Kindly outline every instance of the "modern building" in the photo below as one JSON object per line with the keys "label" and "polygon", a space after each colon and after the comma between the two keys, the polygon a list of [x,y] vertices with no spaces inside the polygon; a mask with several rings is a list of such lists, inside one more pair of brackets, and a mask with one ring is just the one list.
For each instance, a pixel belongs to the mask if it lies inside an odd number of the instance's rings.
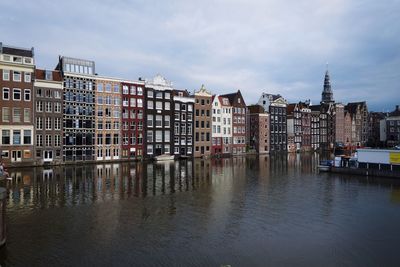
{"label": "modern building", "polygon": [[[173,138],[174,141],[173,146],[174,155],[177,157],[193,157],[193,140],[194,126],[193,117],[195,101],[195,98],[189,96],[189,92],[185,90],[173,90],[174,117],[173,124],[174,125]],[[201,135],[200,137],[201,142],[210,141],[210,133],[208,136]]]}
{"label": "modern building", "polygon": [[212,123],[212,118],[211,114],[212,110],[212,95],[203,85],[200,89],[194,93],[195,103],[195,111],[194,120],[195,126],[194,128],[195,136],[194,157],[209,157],[211,154],[211,150],[212,144],[211,139],[212,131],[211,127]]}
{"label": "modern building", "polygon": [[64,83],[63,88],[64,92],[63,103],[64,112],[63,121],[63,161],[68,162],[91,161],[95,160],[95,94],[96,90],[95,61],[60,56],[56,70],[61,71]]}
{"label": "modern building", "polygon": [[34,93],[34,99],[35,143],[35,162],[40,165],[52,163],[53,164],[59,164],[63,162],[63,142],[62,144],[63,136],[63,82],[61,74],[59,71],[37,69],[35,70]]}
{"label": "modern building", "polygon": [[[146,107],[145,97],[146,93],[145,86],[145,82],[141,80],[137,81],[121,81],[122,90],[121,95],[121,108],[122,112],[121,117],[121,133],[122,139],[121,143],[122,155],[122,159],[136,160],[144,158],[145,134],[146,122],[145,124],[146,114],[145,106]],[[150,99],[154,99],[153,94],[154,94],[153,90],[149,95]],[[149,123],[154,122],[151,119]]]}
{"label": "modern building", "polygon": [[8,165],[21,164],[32,164],[34,161],[34,152],[33,139],[34,131],[33,112],[34,102],[33,93],[34,59],[34,49],[19,48],[6,45],[0,42],[0,88],[1,92],[0,101],[0,153],[2,161]]}
{"label": "modern building", "polygon": [[96,91],[95,96],[96,100],[95,109],[95,154],[95,158],[97,161],[110,160],[117,160],[121,158],[121,112],[122,107],[121,102],[121,83],[118,79],[96,76]]}
{"label": "modern building", "polygon": [[260,98],[258,102],[259,105],[263,106],[266,111],[270,113],[270,128],[271,132],[270,137],[270,152],[287,152],[287,119],[286,114],[287,102],[281,95],[277,95],[265,93],[263,93]]}
{"label": "modern building", "polygon": [[146,93],[145,96],[146,118],[147,122],[145,128],[146,138],[145,157],[149,158],[162,155],[173,155],[173,145],[174,139],[171,122],[174,117],[173,91],[172,83],[161,76],[157,75],[152,79],[145,82],[145,89]]}
{"label": "modern building", "polygon": [[236,93],[221,95],[222,99],[227,98],[232,106],[232,155],[242,154],[246,152],[246,105],[241,93],[239,89]]}
{"label": "modern building", "polygon": [[232,122],[232,117],[233,109],[228,98],[218,95],[214,95],[212,99],[212,155],[220,156],[224,156],[231,155],[232,151],[232,139],[233,135]]}
{"label": "modern building", "polygon": [[269,114],[265,112],[264,108],[259,105],[252,105],[247,107],[247,121],[246,119],[247,127],[247,138],[246,138],[249,149],[261,154],[269,153],[269,146],[270,142],[269,137],[270,132],[269,129]]}

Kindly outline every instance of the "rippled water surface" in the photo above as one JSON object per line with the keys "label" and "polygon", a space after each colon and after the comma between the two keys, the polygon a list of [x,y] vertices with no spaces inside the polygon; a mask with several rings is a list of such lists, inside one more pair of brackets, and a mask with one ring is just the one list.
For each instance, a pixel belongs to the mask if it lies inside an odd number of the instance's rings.
{"label": "rippled water surface", "polygon": [[5,266],[256,266],[400,266],[400,181],[320,173],[314,171],[318,160],[315,155],[284,155],[286,156],[238,157],[228,159],[181,161],[162,163],[134,163],[68,166],[49,169],[40,168],[12,170],[13,181],[2,182],[8,188],[7,209],[7,245],[0,250],[0,265]]}

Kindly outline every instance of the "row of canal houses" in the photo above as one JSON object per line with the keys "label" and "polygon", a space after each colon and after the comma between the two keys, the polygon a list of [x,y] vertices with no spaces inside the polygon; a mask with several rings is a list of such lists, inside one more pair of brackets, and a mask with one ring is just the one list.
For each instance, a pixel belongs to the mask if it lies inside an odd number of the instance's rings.
{"label": "row of canal houses", "polygon": [[149,159],[162,155],[169,155],[177,157],[202,157],[240,155],[246,153],[261,153],[329,149],[336,141],[347,142],[353,145],[362,145],[364,141],[364,116],[367,112],[365,102],[344,105],[334,102],[327,71],[321,105],[314,106],[308,101],[290,104],[280,95],[263,93],[256,105],[247,106],[240,91],[222,95],[214,95],[203,86],[192,93],[174,88],[172,83],[159,75],[151,79],[128,80],[97,75],[94,61],[60,56],[55,70],[46,70],[35,67],[34,50],[9,46],[0,43],[0,119],[1,161],[11,165],[34,165],[100,161]]}

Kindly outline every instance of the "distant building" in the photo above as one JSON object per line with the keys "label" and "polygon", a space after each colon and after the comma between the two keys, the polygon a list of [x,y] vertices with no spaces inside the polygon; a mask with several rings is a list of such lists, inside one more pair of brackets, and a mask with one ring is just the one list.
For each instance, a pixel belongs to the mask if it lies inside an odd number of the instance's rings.
{"label": "distant building", "polygon": [[363,102],[357,102],[349,103],[345,106],[345,110],[350,114],[352,127],[351,132],[351,145],[356,147],[365,146],[368,140],[368,111],[367,106],[365,101]]}
{"label": "distant building", "polygon": [[335,106],[335,143],[337,143],[344,144],[345,140],[345,120],[344,115],[345,117],[344,111],[345,107],[344,105],[340,103],[336,103]]}
{"label": "distant building", "polygon": [[212,115],[211,117],[212,109],[212,95],[203,85],[200,89],[194,93],[195,103],[195,114],[194,118],[195,124],[194,130],[195,134],[195,146],[194,157],[209,157],[211,154],[212,142],[211,138],[212,132]]}
{"label": "distant building", "polygon": [[227,98],[229,101],[232,108],[232,154],[234,155],[238,154],[242,154],[246,152],[246,105],[241,93],[239,89],[236,93],[221,95],[223,99]]}
{"label": "distant building", "polygon": [[212,99],[212,155],[230,155],[232,152],[232,138],[233,134],[232,127],[232,107],[228,98],[217,95],[214,95]]}
{"label": "distant building", "polygon": [[61,71],[64,83],[64,111],[63,122],[64,126],[63,135],[63,158],[65,162],[87,161],[91,161],[95,159],[95,93],[96,89],[95,76],[95,62],[87,60],[64,57],[60,57],[56,69]]}
{"label": "distant building", "polygon": [[367,146],[372,147],[383,147],[385,144],[380,141],[380,121],[386,118],[386,113],[380,112],[369,112],[368,119],[369,127],[368,125],[369,132],[368,137]]}
{"label": "distant building", "polygon": [[319,105],[313,105],[315,106],[310,106],[311,114],[311,147],[314,151],[319,150],[320,144],[320,112],[321,106]]}
{"label": "distant building", "polygon": [[96,87],[95,122],[96,126],[95,135],[95,150],[96,160],[102,161],[103,160],[116,160],[121,158],[121,106],[121,81],[117,79],[113,78],[102,77],[96,76]]}
{"label": "distant building", "polygon": [[264,107],[265,111],[269,112],[270,116],[270,152],[276,152],[280,151],[285,152],[287,151],[287,120],[286,113],[287,101],[280,95],[276,95],[265,93],[263,93],[259,99],[258,104]]}
{"label": "distant building", "polygon": [[63,162],[63,142],[63,83],[60,71],[58,71],[35,69],[34,94],[34,99],[35,107],[34,111],[35,131],[35,159],[38,164],[50,163],[59,164]]}
{"label": "distant building", "polygon": [[[181,123],[177,117],[176,125],[172,126],[173,119],[175,115],[173,101],[173,90],[172,83],[166,80],[163,76],[157,75],[153,79],[146,81],[145,86],[147,93],[145,96],[147,120],[146,135],[146,142],[145,153],[148,158],[165,154],[168,155],[174,155],[173,146],[174,138],[172,134],[172,127],[179,128],[175,130],[180,131]],[[176,115],[180,116],[179,110]]]}
{"label": "distant building", "polygon": [[287,105],[287,123],[288,145],[288,152],[303,151],[311,151],[311,111],[309,101],[292,104]]}
{"label": "distant building", "polygon": [[259,105],[252,105],[247,107],[247,135],[248,133],[247,139],[247,143],[250,150],[254,149],[258,153],[262,154],[265,153],[269,153],[269,142],[270,144],[269,135],[270,134],[269,127],[269,120],[270,114],[266,113],[263,107]]}
{"label": "distant building", "polygon": [[146,107],[145,94],[149,100],[154,98],[154,92],[145,90],[145,82],[140,80],[138,81],[121,81],[121,85],[122,89],[121,94],[121,126],[120,124],[121,132],[121,158],[132,160],[143,159],[145,155],[145,129],[148,127],[153,127],[153,115],[146,117]]}
{"label": "distant building", "polygon": [[392,147],[400,144],[400,106],[396,104],[396,107],[394,111],[390,113],[389,114],[385,119],[381,120],[382,130],[381,140],[386,142],[386,143],[388,147]]}
{"label": "distant building", "polygon": [[[174,116],[174,130],[173,135],[174,141],[173,145],[174,149],[174,155],[178,157],[193,157],[193,139],[194,127],[193,117],[195,101],[194,97],[190,97],[189,92],[185,90],[173,90]],[[200,140],[205,141],[210,141],[211,137],[209,132],[207,136],[201,136]],[[164,141],[168,141],[166,137]]]}
{"label": "distant building", "polygon": [[34,161],[34,148],[33,144],[34,126],[33,110],[34,106],[33,91],[33,79],[35,66],[34,63],[34,49],[19,48],[6,45],[0,42],[0,88],[1,92],[0,101],[0,154],[3,162],[14,164],[32,164]]}

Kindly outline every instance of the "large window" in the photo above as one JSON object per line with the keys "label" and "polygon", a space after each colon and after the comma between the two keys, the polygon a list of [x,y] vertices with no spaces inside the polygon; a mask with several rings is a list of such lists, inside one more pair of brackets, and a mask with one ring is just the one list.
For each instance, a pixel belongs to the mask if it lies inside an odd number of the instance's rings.
{"label": "large window", "polygon": [[162,102],[160,101],[156,101],[156,109],[161,110],[162,110]]}
{"label": "large window", "polygon": [[13,81],[20,82],[21,80],[21,72],[13,71]]}
{"label": "large window", "polygon": [[25,73],[24,76],[24,80],[26,83],[30,83],[31,81],[31,73]]}
{"label": "large window", "polygon": [[32,140],[32,134],[31,130],[24,130],[24,135],[23,140],[24,142],[22,143],[27,144],[31,144]]}
{"label": "large window", "polygon": [[147,134],[147,142],[151,142],[149,143],[153,142],[153,132],[152,131],[148,131]]}
{"label": "large window", "polygon": [[3,88],[2,99],[5,100],[9,100],[10,98],[10,89],[8,88]]}
{"label": "large window", "polygon": [[21,130],[13,130],[13,144],[16,145],[20,145],[21,143]]}
{"label": "large window", "polygon": [[153,101],[148,100],[147,103],[147,108],[149,109],[153,109]]}
{"label": "large window", "polygon": [[170,116],[169,115],[165,115],[164,120],[164,126],[167,128],[171,127],[170,126]]}
{"label": "large window", "polygon": [[162,131],[156,131],[156,142],[162,142]]}
{"label": "large window", "polygon": [[13,100],[15,100],[20,101],[21,99],[21,89],[15,88],[13,90]]}
{"label": "large window", "polygon": [[156,115],[156,127],[162,127],[162,116],[160,115]]}
{"label": "large window", "polygon": [[9,145],[10,143],[10,130],[2,130],[2,144],[5,145]]}
{"label": "large window", "polygon": [[147,126],[149,127],[153,127],[153,115],[147,115]]}
{"label": "large window", "polygon": [[5,81],[9,81],[10,77],[10,71],[8,70],[4,70],[3,68],[3,80]]}
{"label": "large window", "polygon": [[21,109],[19,108],[13,108],[13,122],[20,122],[21,120]]}
{"label": "large window", "polygon": [[28,108],[24,108],[24,122],[30,122],[31,120],[31,110]]}

